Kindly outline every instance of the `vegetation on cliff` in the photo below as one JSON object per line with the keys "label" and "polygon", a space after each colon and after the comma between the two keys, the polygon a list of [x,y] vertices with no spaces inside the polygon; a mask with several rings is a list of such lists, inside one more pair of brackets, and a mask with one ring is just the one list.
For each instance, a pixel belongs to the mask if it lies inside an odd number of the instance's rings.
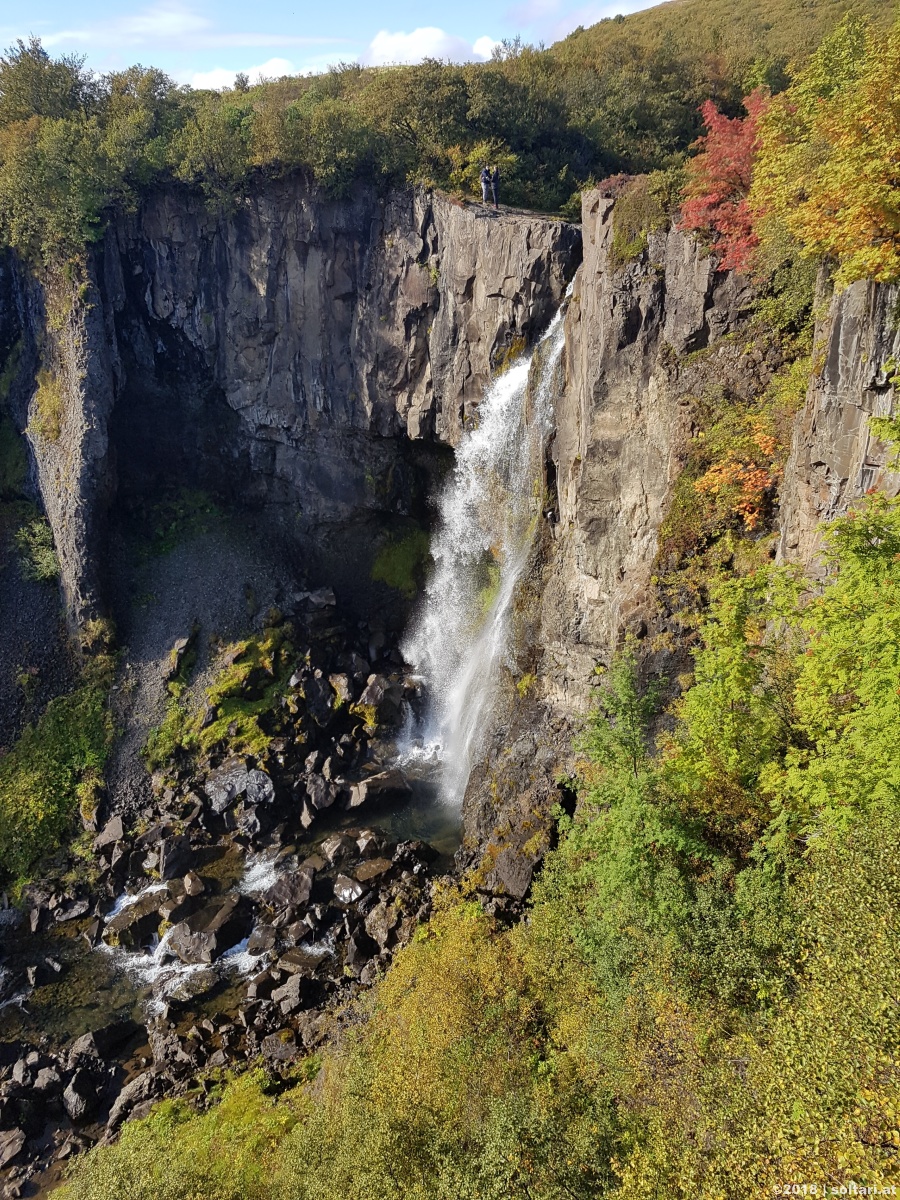
{"label": "vegetation on cliff", "polygon": [[794,570],[770,567],[721,581],[701,631],[693,680],[673,710],[673,728],[650,750],[647,731],[658,706],[658,686],[640,687],[629,652],[612,666],[583,739],[577,814],[560,818],[560,844],[547,857],[525,924],[500,928],[467,896],[474,879],[445,895],[434,918],[396,959],[340,1046],[302,1064],[293,1087],[275,1101],[258,1075],[227,1084],[221,1104],[196,1117],[186,1104],[170,1105],[126,1130],[120,1145],[90,1154],[64,1192],[72,1200],[130,1197],[390,1197],[589,1198],[761,1194],[795,1178],[880,1186],[896,1181],[900,1071],[894,1010],[900,967],[894,948],[900,927],[896,753],[900,643],[900,504],[875,496],[829,528],[829,580],[818,590]]}
{"label": "vegetation on cliff", "polygon": [[[217,207],[237,205],[254,178],[305,171],[333,196],[344,196],[355,182],[432,184],[463,194],[476,192],[479,169],[487,158],[500,164],[505,202],[577,216],[580,188],[617,171],[641,172],[679,163],[701,129],[700,104],[713,100],[729,115],[739,114],[741,97],[757,86],[778,92],[844,10],[832,0],[811,4],[777,2],[699,13],[697,0],[600,23],[546,51],[509,42],[487,63],[457,66],[438,62],[374,69],[343,63],[319,76],[287,78],[218,92],[181,89],[160,71],[137,66],[97,78],[74,56],[52,59],[36,40],[17,43],[0,61],[0,238],[35,260],[75,254],[98,237],[112,212],[132,209],[149,187],[178,181],[201,190]],[[873,0],[860,8],[883,21],[888,7]]]}

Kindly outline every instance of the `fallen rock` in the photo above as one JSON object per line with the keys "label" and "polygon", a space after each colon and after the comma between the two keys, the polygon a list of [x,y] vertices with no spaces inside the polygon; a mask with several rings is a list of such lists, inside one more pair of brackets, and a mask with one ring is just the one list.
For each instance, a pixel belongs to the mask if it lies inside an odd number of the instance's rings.
{"label": "fallen rock", "polygon": [[158,931],[161,919],[158,906],[168,897],[168,892],[161,889],[140,897],[129,904],[107,922],[103,932],[103,940],[109,945],[136,949],[148,946]]}
{"label": "fallen rock", "polygon": [[349,805],[351,809],[367,804],[403,801],[412,795],[412,788],[400,768],[392,768],[362,780],[351,787]]}
{"label": "fallen rock", "polygon": [[113,1132],[137,1106],[159,1095],[163,1087],[163,1082],[157,1071],[149,1070],[138,1076],[123,1087],[111,1108],[106,1129]]}
{"label": "fallen rock", "polygon": [[261,1044],[261,1052],[266,1059],[273,1062],[285,1062],[290,1061],[296,1057],[298,1052],[294,1031],[290,1029],[285,1029],[275,1033],[271,1034],[263,1038]]}
{"label": "fallen rock", "polygon": [[348,905],[360,899],[367,889],[363,884],[343,874],[338,874],[334,883],[334,895],[341,904]]}
{"label": "fallen rock", "polygon": [[315,872],[312,867],[301,867],[297,871],[284,875],[263,894],[262,899],[267,906],[275,910],[300,907],[308,903],[312,889]]}
{"label": "fallen rock", "polygon": [[26,1135],[21,1129],[17,1128],[0,1132],[0,1168],[4,1168],[15,1161],[20,1155],[26,1143]]}
{"label": "fallen rock", "polygon": [[231,895],[208,906],[171,928],[167,945],[171,952],[187,964],[200,963],[209,964],[248,935],[252,924],[252,914],[249,906],[242,897]]}
{"label": "fallen rock", "polygon": [[79,1069],[74,1074],[63,1092],[63,1105],[68,1116],[73,1123],[78,1123],[86,1119],[96,1107],[98,1102],[97,1088],[94,1076],[86,1070]]}
{"label": "fallen rock", "polygon": [[357,857],[358,849],[354,840],[344,834],[334,833],[325,839],[320,846],[321,854],[329,864],[333,866],[351,857]]}
{"label": "fallen rock", "polygon": [[393,864],[392,860],[381,857],[368,860],[356,869],[355,874],[356,879],[361,882],[367,882],[379,876],[384,874],[392,868]]}
{"label": "fallen rock", "polygon": [[174,879],[185,874],[189,867],[193,856],[190,840],[186,835],[177,835],[163,840],[160,847],[159,876],[162,881]]}
{"label": "fallen rock", "polygon": [[196,897],[202,895],[205,891],[205,885],[202,879],[193,871],[189,871],[184,877],[183,882],[185,893],[191,897]]}
{"label": "fallen rock", "polygon": [[114,816],[104,827],[95,838],[93,844],[96,851],[120,841],[124,839],[124,828],[122,816]]}
{"label": "fallen rock", "polygon": [[385,901],[380,901],[365,918],[365,930],[375,941],[382,950],[388,946],[391,936],[399,921],[399,914],[397,908],[392,904]]}
{"label": "fallen rock", "polygon": [[252,931],[248,940],[247,948],[248,952],[254,955],[258,955],[268,952],[274,948],[276,938],[275,929],[271,924],[263,924],[258,926]]}
{"label": "fallen rock", "polygon": [[221,815],[240,798],[244,797],[249,805],[270,803],[274,799],[275,791],[273,782],[266,773],[256,768],[249,769],[242,759],[231,758],[216,771],[207,777],[203,788],[215,813]]}

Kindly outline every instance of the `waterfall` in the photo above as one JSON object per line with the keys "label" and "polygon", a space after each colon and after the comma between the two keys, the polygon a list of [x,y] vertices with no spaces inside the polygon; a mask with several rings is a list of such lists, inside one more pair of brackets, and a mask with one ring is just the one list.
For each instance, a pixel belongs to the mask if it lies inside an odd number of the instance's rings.
{"label": "waterfall", "polygon": [[479,407],[476,427],[465,434],[458,450],[454,469],[438,500],[438,523],[432,546],[434,565],[420,609],[402,650],[423,683],[427,708],[414,745],[438,757],[441,764],[441,796],[447,804],[459,805],[488,724],[500,665],[508,661],[515,592],[529,556],[540,515],[543,451],[551,426],[554,379],[564,340],[561,308],[533,352],[516,361],[490,384]]}

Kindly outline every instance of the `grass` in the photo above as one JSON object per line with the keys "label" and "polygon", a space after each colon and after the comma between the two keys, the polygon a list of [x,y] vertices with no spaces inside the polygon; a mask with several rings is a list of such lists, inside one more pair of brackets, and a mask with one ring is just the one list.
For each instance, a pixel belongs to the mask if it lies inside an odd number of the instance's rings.
{"label": "grass", "polygon": [[14,535],[14,541],[19,552],[22,572],[25,577],[32,580],[49,582],[59,578],[59,562],[55,549],[52,531],[46,519],[42,517],[37,517],[22,524]]}
{"label": "grass", "polygon": [[40,860],[55,851],[66,836],[73,832],[80,808],[90,809],[112,740],[113,726],[107,705],[108,659],[95,659],[80,687],[51,701],[36,723],[27,727],[13,745],[0,759],[0,880],[24,882]]}
{"label": "grass", "polygon": [[57,442],[61,435],[63,415],[63,394],[61,381],[50,370],[44,369],[37,374],[37,388],[32,403],[33,416],[29,424],[29,432],[37,435],[49,442]]}
{"label": "grass", "polygon": [[414,598],[423,582],[430,551],[430,540],[427,531],[417,528],[402,538],[389,540],[379,551],[370,570],[373,581],[385,583],[408,599]]}

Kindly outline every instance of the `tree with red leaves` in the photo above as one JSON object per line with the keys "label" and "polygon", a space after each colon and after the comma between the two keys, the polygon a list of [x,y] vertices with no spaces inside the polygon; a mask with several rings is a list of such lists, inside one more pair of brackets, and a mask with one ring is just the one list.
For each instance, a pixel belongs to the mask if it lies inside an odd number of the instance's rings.
{"label": "tree with red leaves", "polygon": [[688,163],[688,174],[680,228],[686,231],[701,231],[714,235],[716,248],[721,253],[720,268],[747,272],[759,241],[754,229],[754,217],[748,202],[755,157],[759,147],[759,120],[771,100],[768,92],[760,87],[742,100],[747,117],[731,119],[721,114],[713,101],[707,100],[700,109],[708,132],[695,142],[698,152]]}

